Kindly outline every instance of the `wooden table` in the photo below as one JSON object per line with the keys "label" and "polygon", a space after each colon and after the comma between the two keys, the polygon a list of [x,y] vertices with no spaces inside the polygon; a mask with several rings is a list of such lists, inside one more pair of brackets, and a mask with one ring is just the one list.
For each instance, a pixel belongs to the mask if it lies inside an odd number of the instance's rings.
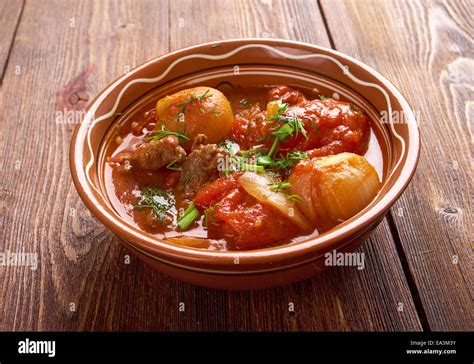
{"label": "wooden table", "polygon": [[[36,252],[41,259],[38,271],[25,267],[1,267],[0,330],[271,330],[387,331],[397,330],[474,330],[473,232],[472,227],[472,176],[469,157],[472,144],[474,49],[473,1],[409,1],[261,0],[63,1],[3,0],[0,5],[1,135],[1,233],[0,252]],[[99,90],[132,67],[161,54],[200,42],[241,37],[267,37],[299,40],[337,49],[363,61],[383,74],[399,88],[418,115],[424,148],[413,182],[362,249],[366,256],[366,269],[333,268],[312,279],[282,288],[250,292],[225,292],[196,287],[166,277],[133,258],[125,265],[126,252],[107,229],[95,220],[82,203],[72,183],[68,166],[69,140],[75,124],[58,122],[57,113],[80,112]],[[295,313],[289,312],[289,302],[294,303]],[[185,303],[185,312],[179,310],[180,302]]]}

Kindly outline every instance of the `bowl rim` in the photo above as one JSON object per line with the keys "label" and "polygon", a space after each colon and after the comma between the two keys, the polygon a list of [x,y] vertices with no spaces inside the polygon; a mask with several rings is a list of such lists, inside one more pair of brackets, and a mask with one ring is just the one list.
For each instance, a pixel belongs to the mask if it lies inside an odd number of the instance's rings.
{"label": "bowl rim", "polygon": [[[363,226],[371,226],[387,212],[404,191],[412,178],[418,163],[421,149],[419,128],[412,109],[404,97],[392,83],[374,69],[360,61],[341,52],[321,46],[303,42],[284,39],[248,38],[236,38],[202,43],[179,49],[159,56],[142,63],[108,84],[90,101],[85,111],[84,120],[76,126],[71,138],[69,156],[69,165],[74,184],[83,202],[97,219],[121,238],[125,240],[141,251],[154,252],[150,256],[167,263],[172,264],[168,259],[191,263],[198,263],[211,266],[216,265],[235,265],[236,257],[239,265],[253,265],[281,261],[313,253],[316,249],[327,252],[339,248],[341,242],[352,236],[356,236]],[[78,154],[78,145],[84,142],[79,136],[88,125],[85,121],[89,111],[97,102],[102,94],[140,70],[154,64],[181,54],[225,44],[244,44],[249,42],[277,46],[301,47],[319,52],[325,52],[349,61],[375,77],[380,84],[397,99],[408,120],[408,136],[409,142],[406,147],[406,157],[399,174],[394,180],[393,184],[377,203],[358,214],[357,218],[352,218],[323,235],[314,237],[301,242],[267,248],[244,251],[219,251],[180,246],[138,230],[129,228],[122,219],[112,215],[97,204],[97,200],[93,192],[83,177],[83,163],[82,156]]]}

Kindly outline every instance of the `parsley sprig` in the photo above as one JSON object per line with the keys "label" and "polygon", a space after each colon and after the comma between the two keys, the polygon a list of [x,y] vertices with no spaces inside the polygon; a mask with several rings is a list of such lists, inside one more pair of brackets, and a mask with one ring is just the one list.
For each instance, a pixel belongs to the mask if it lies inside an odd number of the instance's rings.
{"label": "parsley sprig", "polygon": [[264,172],[264,167],[256,163],[252,163],[250,156],[250,152],[248,151],[239,154],[240,150],[240,146],[236,143],[230,140],[226,140],[219,144],[220,147],[226,149],[229,153],[229,166],[224,172],[225,175],[228,175],[234,171],[250,171],[260,173]]}
{"label": "parsley sprig", "polygon": [[158,140],[160,140],[170,135],[175,136],[178,138],[180,144],[182,144],[186,141],[190,141],[190,137],[184,134],[183,132],[179,131],[172,131],[166,128],[165,125],[162,125],[162,128],[157,130],[153,131],[151,136],[148,137],[144,140],[147,142]]}
{"label": "parsley sprig", "polygon": [[308,154],[306,152],[300,151],[293,151],[295,152],[290,152],[285,155],[286,156],[281,156],[280,158],[276,158],[272,160],[272,164],[269,167],[276,170],[287,169],[292,167],[302,160],[308,160],[309,158]]}
{"label": "parsley sprig", "polygon": [[295,152],[290,152],[285,155],[278,158],[271,158],[267,155],[258,157],[257,160],[257,164],[262,166],[265,168],[272,170],[284,170],[292,167],[302,160],[308,160],[309,158],[307,152],[301,151],[293,151]]}
{"label": "parsley sprig", "polygon": [[285,141],[293,136],[297,136],[301,133],[308,140],[308,135],[306,130],[304,126],[304,122],[298,116],[294,115],[285,115],[289,107],[290,104],[284,103],[280,100],[277,101],[278,107],[276,113],[271,116],[267,122],[279,122],[284,124],[280,125],[273,126],[270,130],[274,131],[271,134],[275,139],[267,155],[270,159],[276,151],[279,143]]}

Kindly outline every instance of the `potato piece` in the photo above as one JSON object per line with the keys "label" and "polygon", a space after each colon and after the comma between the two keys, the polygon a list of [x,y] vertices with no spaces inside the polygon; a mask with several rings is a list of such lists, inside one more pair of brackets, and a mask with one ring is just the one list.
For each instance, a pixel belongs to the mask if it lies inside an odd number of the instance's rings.
{"label": "potato piece", "polygon": [[302,199],[299,206],[304,215],[314,224],[320,228],[327,229],[354,216],[371,202],[381,188],[378,176],[373,166],[369,164],[365,158],[359,155],[350,153],[342,153],[336,155],[332,155],[301,162],[295,167],[288,180],[291,184],[291,193],[299,195]]}
{"label": "potato piece", "polygon": [[203,134],[207,136],[207,140],[209,144],[219,143],[229,134],[232,128],[233,118],[233,113],[229,102],[225,96],[218,90],[208,87],[195,87],[197,88],[186,89],[159,100],[156,105],[158,120],[156,128],[159,129],[164,125],[166,129],[176,132],[181,132],[191,139],[183,143],[183,147],[189,152],[195,138],[199,134]]}

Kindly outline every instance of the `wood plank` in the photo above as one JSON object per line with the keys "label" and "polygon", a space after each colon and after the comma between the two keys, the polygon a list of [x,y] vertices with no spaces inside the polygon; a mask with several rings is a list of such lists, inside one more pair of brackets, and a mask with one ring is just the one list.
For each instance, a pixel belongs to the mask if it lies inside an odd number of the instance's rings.
{"label": "wood plank", "polygon": [[240,0],[236,1],[228,0],[223,1],[217,0],[202,1],[180,0],[170,3],[171,10],[170,15],[170,48],[174,50],[200,43],[235,38],[252,37],[292,39],[308,42],[313,42],[322,46],[331,47],[317,4],[306,0]]}
{"label": "wood plank", "polygon": [[323,0],[322,5],[336,48],[355,57],[372,66],[393,82],[406,97],[414,110],[418,113],[422,140],[422,153],[418,169],[411,185],[393,209],[393,217],[400,234],[401,244],[428,320],[431,330],[474,330],[474,281],[472,263],[472,233],[470,222],[472,215],[472,181],[469,150],[472,142],[474,51],[473,43],[474,24],[470,15],[474,5],[472,1],[344,1]]}
{"label": "wood plank", "polygon": [[[70,179],[67,163],[69,140],[73,125],[55,124],[54,119],[57,110],[82,110],[90,97],[129,67],[167,51],[169,39],[170,50],[205,41],[235,37],[271,35],[275,37],[291,38],[330,45],[315,1],[192,1],[172,1],[168,12],[168,1],[91,2],[57,1],[44,8],[31,1],[25,8],[10,62],[21,66],[23,73],[17,76],[7,71],[0,99],[2,127],[2,170],[5,174],[1,191],[2,229],[1,251],[39,252],[40,268],[35,272],[26,267],[10,267],[0,270],[0,281],[4,282],[0,302],[0,330],[270,330],[420,330],[421,327],[386,220],[362,249],[366,256],[366,268],[360,272],[355,268],[334,268],[308,281],[276,289],[251,292],[225,292],[195,287],[166,277],[133,258],[130,265],[123,263],[126,252],[106,229],[94,219],[80,201]],[[295,303],[295,314],[288,311],[289,302]],[[289,22],[286,14],[295,14],[296,22]],[[179,302],[185,303],[185,312],[179,312]]]}
{"label": "wood plank", "polygon": [[21,15],[24,4],[24,0],[4,0],[0,10],[0,27],[2,34],[0,38],[0,85],[3,78],[4,71],[7,64],[8,57],[14,38]]}
{"label": "wood plank", "polygon": [[[239,322],[235,326],[231,316],[225,329],[277,330],[417,330],[421,328],[395,248],[388,226],[385,221],[373,237],[362,250],[370,260],[370,266],[363,273],[341,269],[334,269],[311,280],[275,290],[266,290],[262,292],[238,293],[230,293],[227,298],[239,297],[240,312],[254,312],[250,322]],[[292,39],[309,42],[329,47],[330,43],[316,2],[304,1],[221,1],[217,2],[201,1],[181,1],[170,3],[170,46],[171,50],[199,43],[221,39],[259,36]],[[291,300],[298,308],[297,314],[291,317],[280,316]],[[397,310],[398,302],[402,302],[406,310],[401,315]],[[208,13],[207,9],[214,9],[221,7],[227,10]],[[240,14],[237,22],[232,14]],[[232,305],[230,311],[235,312]],[[354,305],[354,301],[361,305]]]}
{"label": "wood plank", "polygon": [[[120,298],[128,293],[116,290],[112,283],[119,277],[125,251],[113,239],[112,235],[90,215],[81,202],[71,181],[68,165],[69,139],[75,125],[62,123],[57,113],[77,112],[76,122],[88,100],[107,84],[130,68],[168,51],[168,1],[115,1],[85,2],[59,1],[31,2],[26,4],[1,91],[0,104],[2,129],[1,146],[2,159],[1,222],[2,237],[0,251],[39,253],[40,268],[35,272],[23,267],[0,269],[0,278],[4,287],[0,301],[0,329],[19,330],[90,329],[95,326],[96,315],[100,315],[102,328],[107,324],[108,311],[111,304],[110,297]],[[16,65],[22,70],[19,76],[14,72]],[[72,304],[76,306],[76,312],[69,311]]]}

